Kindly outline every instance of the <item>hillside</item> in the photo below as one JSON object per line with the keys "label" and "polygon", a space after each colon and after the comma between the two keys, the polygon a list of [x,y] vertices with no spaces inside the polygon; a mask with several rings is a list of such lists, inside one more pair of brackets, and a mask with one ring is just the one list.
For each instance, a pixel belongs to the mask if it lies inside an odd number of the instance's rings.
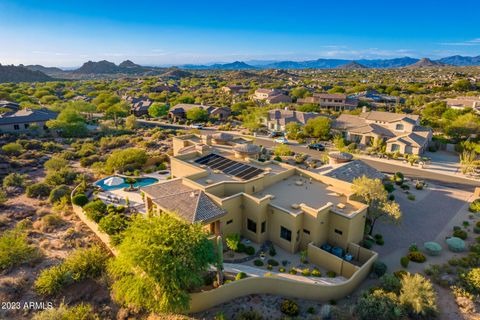
{"label": "hillside", "polygon": [[425,68],[436,67],[440,67],[449,66],[446,64],[441,62],[430,60],[432,59],[425,58],[423,58],[421,59],[415,63],[409,66],[406,67],[411,68]]}
{"label": "hillside", "polygon": [[130,60],[126,60],[124,61],[117,66],[120,68],[143,68],[140,65],[136,64]]}
{"label": "hillside", "polygon": [[105,60],[104,60],[97,62],[89,61],[83,64],[80,68],[73,71],[73,73],[88,74],[101,74],[120,73],[122,69],[113,63]]}
{"label": "hillside", "polygon": [[60,74],[65,73],[65,71],[59,68],[55,67],[47,67],[40,65],[28,65],[24,67],[32,71],[39,71],[48,75],[56,74]]}
{"label": "hillside", "polygon": [[366,69],[369,68],[357,62],[354,61],[337,67],[337,69],[352,70],[362,69]]}
{"label": "hillside", "polygon": [[34,71],[30,70],[23,66],[15,66],[11,65],[7,66],[0,65],[0,83],[7,82],[39,82],[50,81],[54,79],[44,73],[39,71]]}
{"label": "hillside", "polygon": [[436,61],[450,65],[459,66],[476,66],[480,65],[480,56],[473,57],[469,57],[457,55],[453,56],[442,58]]}

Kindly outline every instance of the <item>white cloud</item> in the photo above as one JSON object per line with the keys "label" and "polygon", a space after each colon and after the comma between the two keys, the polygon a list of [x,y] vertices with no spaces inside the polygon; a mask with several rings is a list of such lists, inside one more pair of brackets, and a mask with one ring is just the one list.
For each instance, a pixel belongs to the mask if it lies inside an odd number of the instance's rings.
{"label": "white cloud", "polygon": [[441,45],[450,46],[479,46],[480,44],[480,38],[476,38],[471,40],[458,42],[449,42],[441,43]]}

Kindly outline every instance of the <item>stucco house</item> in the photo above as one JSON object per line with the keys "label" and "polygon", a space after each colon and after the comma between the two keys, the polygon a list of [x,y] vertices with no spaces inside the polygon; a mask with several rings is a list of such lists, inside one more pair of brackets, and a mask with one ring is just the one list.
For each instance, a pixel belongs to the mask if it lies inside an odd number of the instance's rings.
{"label": "stucco house", "polygon": [[269,104],[280,103],[291,103],[292,101],[291,97],[285,94],[286,93],[282,90],[276,89],[267,89],[259,88],[261,89],[257,89],[251,97],[252,100]]}
{"label": "stucco house", "polygon": [[419,155],[426,151],[429,144],[432,138],[432,129],[420,126],[419,116],[410,114],[402,114],[374,111],[368,112],[364,111],[359,115],[341,114],[334,122],[332,126],[332,131],[340,133],[349,141],[358,143],[361,146],[370,146],[375,139],[382,139],[386,144],[386,152],[405,154],[414,154]]}
{"label": "stucco house", "polygon": [[358,104],[358,99],[349,98],[347,95],[343,94],[316,93],[315,93],[314,92],[313,96],[297,100],[297,104],[306,104],[308,103],[321,105],[319,106],[324,109],[328,109],[336,111],[351,110],[357,108]]}
{"label": "stucco house", "polygon": [[228,108],[222,108],[210,106],[195,104],[185,104],[181,103],[183,104],[178,104],[170,108],[168,115],[168,117],[175,121],[184,120],[186,119],[187,111],[196,108],[200,108],[206,110],[208,113],[209,118],[214,118],[222,121],[227,119],[231,114],[231,110]]}
{"label": "stucco house", "polygon": [[56,119],[58,113],[52,111],[47,109],[23,109],[13,112],[7,112],[0,115],[0,132],[7,133],[23,133],[30,132],[34,130],[37,132],[41,132],[47,129],[46,126],[46,122],[50,120]]}
{"label": "stucco house", "polygon": [[260,244],[268,240],[285,250],[292,253],[306,249],[309,243],[326,244],[347,248],[350,243],[358,243],[363,237],[367,206],[351,199],[351,183],[309,171],[283,163],[273,161],[259,162],[253,154],[237,151],[254,150],[258,153],[261,148],[239,148],[250,143],[233,139],[229,144],[216,145],[211,138],[188,135],[174,138],[174,154],[171,158],[172,180],[140,188],[145,196],[146,213],[159,214],[166,211],[172,212],[185,221],[202,223],[208,232],[218,235],[240,234],[245,238]]}
{"label": "stucco house", "polygon": [[480,96],[478,97],[472,96],[470,97],[459,97],[446,99],[447,107],[454,109],[461,110],[463,110],[467,108],[472,108],[475,112],[480,113]]}
{"label": "stucco house", "polygon": [[274,109],[268,111],[267,115],[261,119],[262,124],[263,124],[271,131],[285,131],[285,128],[288,123],[295,122],[304,125],[311,119],[319,117],[329,117],[331,116],[319,113],[311,112],[302,112],[294,110],[282,109]]}

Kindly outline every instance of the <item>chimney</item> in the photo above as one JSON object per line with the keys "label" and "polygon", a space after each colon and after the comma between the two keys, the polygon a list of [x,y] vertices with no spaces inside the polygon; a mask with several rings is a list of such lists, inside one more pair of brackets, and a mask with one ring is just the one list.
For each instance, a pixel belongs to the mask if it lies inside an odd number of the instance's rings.
{"label": "chimney", "polygon": [[366,113],[367,112],[367,108],[368,107],[364,106],[362,108],[362,113]]}

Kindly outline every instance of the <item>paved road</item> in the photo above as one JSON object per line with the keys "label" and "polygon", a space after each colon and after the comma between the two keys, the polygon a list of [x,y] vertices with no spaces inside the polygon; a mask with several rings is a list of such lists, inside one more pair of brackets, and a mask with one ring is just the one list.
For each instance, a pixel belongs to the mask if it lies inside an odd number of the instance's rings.
{"label": "paved road", "polygon": [[[371,159],[361,159],[371,166],[382,172],[389,173],[402,172],[406,176],[410,178],[420,178],[435,184],[459,189],[471,192],[477,187],[480,186],[480,182],[455,176],[440,174],[416,168],[405,167],[405,166],[382,162]],[[187,130],[192,128],[188,126],[173,124],[167,124],[154,121],[139,119],[138,122],[143,125],[148,126],[157,126],[168,129]],[[294,151],[305,153],[317,158],[321,157],[322,153],[318,151],[307,149],[306,147],[293,144],[288,146]],[[271,140],[267,138],[258,137],[254,139],[256,144],[262,145],[266,147],[272,147],[277,144]],[[215,132],[216,128],[203,128],[200,133],[207,134],[211,134]]]}

